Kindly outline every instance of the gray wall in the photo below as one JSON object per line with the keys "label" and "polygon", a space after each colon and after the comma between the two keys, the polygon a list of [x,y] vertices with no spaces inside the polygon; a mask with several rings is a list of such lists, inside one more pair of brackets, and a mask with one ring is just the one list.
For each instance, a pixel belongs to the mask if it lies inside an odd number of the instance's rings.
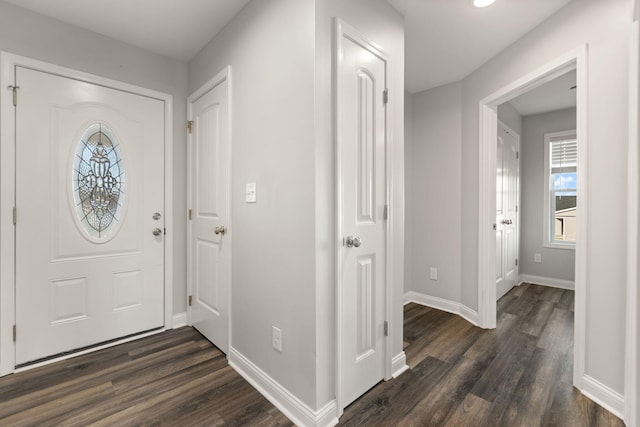
{"label": "gray wall", "polygon": [[[323,1],[303,0],[258,0],[250,2],[188,65],[189,92],[194,91],[228,64],[232,69],[232,216],[233,230],[232,269],[232,327],[231,346],[312,409],[320,408],[335,398],[335,291],[334,250],[337,240],[334,231],[335,202],[334,183],[332,49],[335,16],[339,16],[387,50],[393,59],[390,78],[390,118],[394,184],[397,195],[390,208],[394,217],[395,249],[392,253],[394,285],[392,300],[391,324],[394,329],[393,356],[402,352],[403,216],[403,175],[404,29],[401,16],[384,0]],[[257,182],[258,204],[244,204],[244,186],[246,182]],[[271,348],[271,324],[282,329],[282,354]]]}
{"label": "gray wall", "polygon": [[155,90],[173,95],[173,132],[174,152],[173,189],[174,197],[174,224],[167,224],[168,232],[174,233],[173,313],[182,313],[186,311],[186,138],[185,126],[186,120],[187,65],[126,44],[5,3],[0,1],[0,50],[70,68]]}
{"label": "gray wall", "polygon": [[[188,65],[190,93],[196,90],[227,65],[231,65],[232,121],[232,202],[231,211],[233,232],[232,261],[231,347],[250,360],[305,403],[315,406],[315,242],[313,237],[315,224],[314,175],[314,6],[311,0],[251,1]],[[244,190],[246,182],[256,182],[258,203],[244,203]],[[271,325],[282,329],[282,353],[275,351],[271,344]]]}
{"label": "gray wall", "polygon": [[[461,222],[461,113],[462,87],[459,82],[418,93],[412,96],[412,134],[408,150],[411,154],[407,159],[407,169],[412,174],[407,176],[411,186],[406,194],[407,204],[410,208],[410,215],[406,225],[406,243],[412,256],[411,265],[406,272],[407,290],[453,301],[460,301]],[[438,281],[429,280],[430,267],[438,268]]]}
{"label": "gray wall", "polygon": [[511,103],[508,102],[503,104],[498,107],[498,119],[511,129],[517,133],[521,137],[520,141],[522,145],[522,133],[523,119],[519,112],[513,107]]}
{"label": "gray wall", "polygon": [[[526,274],[556,279],[575,281],[575,249],[566,249],[549,248],[543,246],[543,237],[545,232],[543,224],[544,206],[544,138],[545,133],[576,129],[576,112],[575,108],[524,117],[521,147],[521,234],[520,261],[520,274]],[[542,263],[534,263],[534,253],[540,253],[542,257]]]}

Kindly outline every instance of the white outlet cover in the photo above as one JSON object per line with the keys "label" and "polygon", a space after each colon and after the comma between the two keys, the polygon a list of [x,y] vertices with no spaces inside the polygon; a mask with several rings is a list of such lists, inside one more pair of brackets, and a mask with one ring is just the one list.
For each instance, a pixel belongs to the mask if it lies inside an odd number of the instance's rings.
{"label": "white outlet cover", "polygon": [[246,184],[245,201],[247,203],[256,203],[257,199],[257,196],[256,183],[254,182]]}

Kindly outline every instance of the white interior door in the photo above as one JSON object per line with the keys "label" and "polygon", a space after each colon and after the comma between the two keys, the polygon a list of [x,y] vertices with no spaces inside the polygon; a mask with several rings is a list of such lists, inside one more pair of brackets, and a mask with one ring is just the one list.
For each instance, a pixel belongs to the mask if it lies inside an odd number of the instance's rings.
{"label": "white interior door", "polygon": [[164,322],[164,105],[162,101],[90,83],[16,66],[16,85],[20,87],[16,113],[16,203],[17,213],[16,236],[16,365],[163,326]]}
{"label": "white interior door", "polygon": [[519,173],[518,136],[512,131],[500,125],[498,131],[497,151],[496,198],[496,292],[498,300],[517,284],[518,276],[518,214],[517,210],[518,200],[518,185]]}
{"label": "white interior door", "polygon": [[228,85],[226,75],[223,79],[215,78],[214,87],[201,90],[189,99],[190,135],[190,201],[191,211],[189,252],[190,296],[190,323],[222,351],[228,354],[229,340],[229,306],[231,266],[231,238],[229,226],[230,212],[230,155]]}
{"label": "white interior door", "polygon": [[386,85],[386,59],[374,48],[363,42],[344,36],[341,40],[341,56],[339,100],[339,148],[340,165],[339,174],[341,201],[340,227],[343,237],[339,263],[342,316],[341,337],[341,405],[346,406],[381,380],[384,375],[385,354],[384,350],[386,261],[386,241],[385,206],[386,202],[385,173],[386,126],[384,96]]}

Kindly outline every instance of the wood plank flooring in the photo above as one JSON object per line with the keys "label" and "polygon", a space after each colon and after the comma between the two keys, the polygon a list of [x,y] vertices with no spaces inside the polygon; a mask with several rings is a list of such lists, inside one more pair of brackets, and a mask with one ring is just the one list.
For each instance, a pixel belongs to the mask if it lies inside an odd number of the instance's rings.
{"label": "wood plank flooring", "polygon": [[[499,301],[498,328],[491,331],[480,330],[457,316],[414,304],[405,305],[405,349],[410,370],[393,381],[380,383],[346,409],[339,425],[357,426],[623,426],[620,420],[572,388],[573,292],[525,284],[511,291]],[[223,354],[192,328],[181,328],[108,349],[0,378],[0,426],[121,426],[146,425],[213,426],[220,425],[291,426],[291,422],[229,367]]]}
{"label": "wood plank flooring", "polygon": [[624,426],[622,421],[572,388],[573,348],[574,291],[525,284],[511,290],[498,303],[498,325],[495,330],[487,331],[473,326],[458,316],[411,303],[405,306],[404,335],[407,361],[411,369],[392,381],[380,383],[346,409],[339,425],[353,426],[500,426]]}

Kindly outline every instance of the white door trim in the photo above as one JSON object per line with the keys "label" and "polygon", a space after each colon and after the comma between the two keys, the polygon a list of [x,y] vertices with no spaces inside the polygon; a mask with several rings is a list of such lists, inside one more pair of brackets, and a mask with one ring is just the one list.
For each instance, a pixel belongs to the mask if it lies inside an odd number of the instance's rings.
{"label": "white door trim", "polygon": [[[232,123],[232,91],[231,66],[226,66],[213,77],[190,95],[187,100],[187,120],[192,120],[193,116],[193,103],[205,94],[226,80],[227,82],[228,129],[229,147],[229,170],[232,171],[231,165],[233,148],[232,141],[233,134]],[[191,266],[191,259],[192,255],[191,250],[192,245],[191,221],[187,220],[187,297],[192,294],[193,280]],[[232,329],[231,314],[232,286],[230,286],[228,296],[228,347],[227,358],[229,358],[230,351],[232,347]],[[227,194],[229,194],[229,215],[227,223],[229,228],[232,229],[232,199],[231,195],[232,185],[232,173],[230,173],[227,188]],[[188,196],[187,201],[189,209],[193,207],[192,193],[192,174],[188,172]],[[192,171],[192,143],[187,144],[187,171]],[[192,325],[191,310],[191,306],[187,305],[187,318],[188,325]],[[232,268],[229,274],[229,283],[232,284]],[[228,241],[229,251],[232,251],[232,241]],[[187,139],[191,142],[191,137],[187,133]]]}
{"label": "white door trim", "polygon": [[[342,137],[340,131],[342,127],[342,112],[341,108],[342,86],[341,78],[342,60],[342,38],[346,37],[369,50],[386,61],[386,82],[392,81],[391,70],[393,69],[390,57],[382,48],[339,18],[335,18],[334,63],[333,75],[335,83],[334,102],[335,126],[334,130],[335,150],[335,197],[336,209],[335,224],[336,230],[335,239],[336,250],[334,262],[335,266],[335,313],[336,319],[335,328],[335,384],[337,419],[341,416],[344,410],[342,391],[342,338],[343,322],[342,313],[343,303],[340,290],[342,273],[341,262],[344,248],[342,244],[343,233],[342,224],[342,177],[341,173],[342,163]],[[393,275],[391,259],[393,235],[392,218],[393,212],[389,212],[386,227],[386,247],[385,266],[386,270],[384,316],[389,322],[392,311],[391,307],[393,295],[391,284]],[[386,185],[386,204],[389,208],[394,199],[393,188],[393,176],[391,172],[392,158],[391,127],[389,117],[392,117],[392,103],[388,103],[385,109],[386,133],[385,161],[386,167],[385,177]],[[391,345],[394,335],[394,328],[390,323],[384,346],[385,380],[392,379],[392,352]]]}
{"label": "white door trim", "polygon": [[[557,58],[483,99],[479,102],[479,192],[478,281],[479,285],[478,298],[479,325],[484,328],[496,328],[495,252],[495,239],[492,228],[495,220],[496,156],[497,120],[497,106],[502,104],[573,69],[577,72],[577,123],[576,130],[580,143],[578,147],[578,169],[581,176],[588,177],[587,90],[587,45],[583,45]],[[576,244],[575,310],[574,347],[574,368],[573,383],[578,389],[582,389],[585,367],[586,337],[586,291],[588,284],[587,270],[588,212],[588,179],[582,179],[578,188],[578,208],[581,213],[578,219],[577,232],[580,237]]]}
{"label": "white door trim", "polygon": [[638,147],[640,134],[640,23],[637,19],[632,23],[631,36],[629,106],[630,113],[629,120],[628,175],[628,192],[627,233],[629,237],[627,243],[627,303],[625,367],[625,408],[624,419],[627,425],[634,426],[638,424],[639,418],[637,403],[640,392],[640,381],[638,377],[640,370],[640,364],[638,350],[638,325],[640,321],[638,317],[638,292],[639,280],[638,271],[639,241],[640,175],[640,152]]}
{"label": "white door trim", "polygon": [[173,99],[171,95],[129,84],[1,51],[0,56],[0,148],[0,335],[0,376],[15,372],[15,344],[13,340],[13,326],[15,322],[15,231],[13,223],[13,208],[15,201],[15,116],[12,93],[10,88],[14,83],[15,74],[14,69],[18,66],[70,78],[159,100],[164,102],[165,138],[164,143],[165,167],[164,192],[164,205],[165,225],[169,228],[165,236],[164,259],[164,329],[172,329],[173,314],[173,136]]}

